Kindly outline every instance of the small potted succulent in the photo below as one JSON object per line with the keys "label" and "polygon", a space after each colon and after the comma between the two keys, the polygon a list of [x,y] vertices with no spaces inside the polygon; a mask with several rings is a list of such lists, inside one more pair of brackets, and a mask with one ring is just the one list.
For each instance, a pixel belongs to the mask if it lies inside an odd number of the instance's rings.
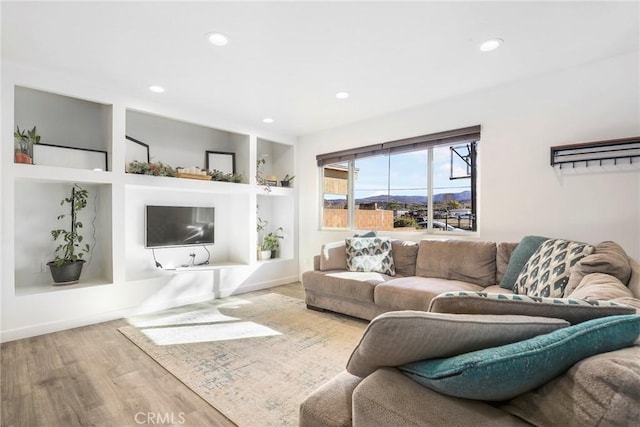
{"label": "small potted succulent", "polygon": [[33,145],[39,143],[41,138],[37,133],[35,125],[31,130],[21,129],[17,125],[14,134],[14,139],[15,163],[33,164]]}
{"label": "small potted succulent", "polygon": [[70,215],[70,225],[69,229],[55,229],[51,231],[51,235],[55,241],[61,238],[61,243],[55,248],[55,259],[47,263],[50,269],[54,284],[59,285],[77,283],[81,274],[83,265],[86,261],[82,259],[84,254],[90,252],[90,248],[89,244],[81,245],[83,241],[83,237],[78,230],[82,228],[83,224],[78,220],[77,216],[78,212],[85,208],[88,202],[88,191],[76,184],[72,187],[70,197],[65,197],[60,203],[61,207],[67,203],[70,207],[70,214],[62,214],[58,216],[58,221]]}

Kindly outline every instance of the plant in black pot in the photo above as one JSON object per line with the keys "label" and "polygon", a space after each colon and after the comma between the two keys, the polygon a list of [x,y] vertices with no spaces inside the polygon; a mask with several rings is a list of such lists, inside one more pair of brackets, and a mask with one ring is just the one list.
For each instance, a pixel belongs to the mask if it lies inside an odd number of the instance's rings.
{"label": "plant in black pot", "polygon": [[293,180],[294,180],[295,176],[291,176],[287,174],[286,174],[284,178],[281,181],[281,186],[284,187],[290,187]]}
{"label": "plant in black pot", "polygon": [[70,216],[70,229],[56,229],[51,231],[51,235],[55,241],[61,240],[60,244],[56,247],[54,260],[47,263],[50,269],[54,284],[59,285],[77,283],[79,279],[85,260],[82,259],[84,253],[89,253],[90,249],[89,244],[81,245],[83,241],[83,237],[78,230],[82,228],[83,224],[79,221],[77,216],[79,212],[87,206],[88,196],[88,191],[76,184],[74,184],[71,190],[71,196],[63,199],[60,203],[61,207],[68,203],[70,210],[70,214],[62,214],[58,216],[58,221]]}
{"label": "plant in black pot", "polygon": [[285,237],[279,234],[279,233],[283,231],[283,227],[279,227],[275,232],[270,232],[266,234],[263,238],[261,247],[263,251],[271,251],[271,258],[276,258],[276,253],[279,248],[279,239],[283,239]]}

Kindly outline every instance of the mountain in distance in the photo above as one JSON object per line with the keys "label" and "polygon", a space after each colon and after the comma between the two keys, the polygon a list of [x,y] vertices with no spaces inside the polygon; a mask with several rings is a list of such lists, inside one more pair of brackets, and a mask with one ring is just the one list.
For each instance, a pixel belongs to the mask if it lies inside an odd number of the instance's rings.
{"label": "mountain in distance", "polygon": [[[395,202],[403,204],[426,204],[428,200],[428,196],[418,196],[396,195],[380,195],[376,196],[372,196],[364,198],[355,199],[357,204],[374,203],[382,203]],[[466,190],[461,192],[453,194],[454,199],[459,202],[468,201],[471,199],[471,191]],[[445,195],[451,194],[453,193],[445,193],[443,194],[434,194],[434,202],[440,202],[445,199]]]}

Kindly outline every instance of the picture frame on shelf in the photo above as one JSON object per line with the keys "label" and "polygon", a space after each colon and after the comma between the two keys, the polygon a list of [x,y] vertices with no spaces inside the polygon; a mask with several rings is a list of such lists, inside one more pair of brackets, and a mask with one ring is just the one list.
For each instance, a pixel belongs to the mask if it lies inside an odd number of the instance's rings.
{"label": "picture frame on shelf", "polygon": [[235,174],[236,170],[235,159],[235,153],[231,152],[211,151],[207,150],[205,153],[205,170],[216,170],[226,174]]}
{"label": "picture frame on shelf", "polygon": [[108,155],[107,151],[101,150],[75,147],[41,143],[33,145],[33,150],[34,164],[38,165],[51,166],[67,167],[82,169],[97,170],[108,171]]}
{"label": "picture frame on shelf", "polygon": [[150,163],[150,152],[149,145],[141,141],[127,135],[125,137],[127,141],[125,153],[125,164],[127,165],[134,161]]}

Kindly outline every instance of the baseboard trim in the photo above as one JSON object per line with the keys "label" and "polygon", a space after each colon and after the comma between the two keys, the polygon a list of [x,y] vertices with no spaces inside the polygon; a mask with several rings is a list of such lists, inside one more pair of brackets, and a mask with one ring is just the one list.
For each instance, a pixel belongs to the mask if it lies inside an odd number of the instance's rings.
{"label": "baseboard trim", "polygon": [[119,319],[180,306],[209,300],[216,297],[212,292],[206,294],[176,299],[172,301],[145,307],[134,307],[87,316],[64,320],[33,325],[26,327],[7,330],[0,332],[0,342],[7,342],[36,336],[90,325]]}
{"label": "baseboard trim", "polygon": [[144,307],[133,307],[125,309],[58,321],[45,323],[19,328],[2,331],[0,333],[0,343],[7,342],[90,325],[119,319],[185,305],[206,301],[212,299],[245,293],[253,291],[262,290],[281,285],[297,282],[298,276],[291,276],[278,279],[250,284],[231,289],[222,289],[217,293],[209,293],[195,296],[179,298],[171,301]]}

